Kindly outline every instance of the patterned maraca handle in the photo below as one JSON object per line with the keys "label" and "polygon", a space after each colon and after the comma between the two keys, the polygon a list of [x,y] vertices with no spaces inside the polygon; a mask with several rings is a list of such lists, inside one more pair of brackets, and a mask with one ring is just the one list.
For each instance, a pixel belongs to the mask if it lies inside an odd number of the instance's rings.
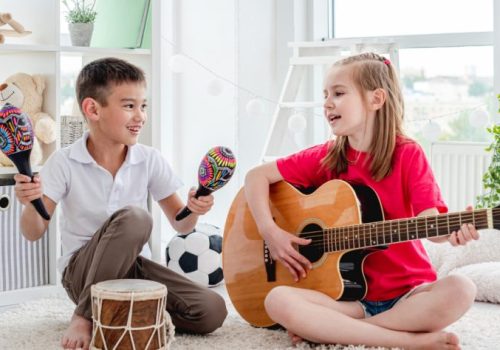
{"label": "patterned maraca handle", "polygon": [[[29,160],[31,150],[33,145],[34,135],[31,123],[29,117],[18,108],[8,103],[0,110],[0,149],[15,165],[20,173],[28,176],[33,180],[33,176]],[[31,202],[39,214],[46,220],[50,220],[50,216],[46,210],[41,199],[36,199]]]}
{"label": "patterned maraca handle", "polygon": [[[210,149],[200,163],[198,171],[198,177],[199,185],[194,198],[201,196],[205,196],[223,187],[229,180],[233,174],[236,166],[236,161],[232,151],[228,148],[220,146]],[[191,211],[187,206],[174,218],[179,221],[191,214]]]}

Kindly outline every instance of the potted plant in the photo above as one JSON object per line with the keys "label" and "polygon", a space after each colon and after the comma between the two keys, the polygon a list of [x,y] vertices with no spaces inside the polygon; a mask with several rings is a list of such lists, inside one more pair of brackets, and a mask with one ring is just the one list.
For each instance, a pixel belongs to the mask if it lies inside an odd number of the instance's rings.
{"label": "potted plant", "polygon": [[[493,135],[493,141],[486,150],[493,153],[491,163],[483,177],[483,186],[485,193],[477,198],[477,207],[482,208],[489,208],[494,207],[500,204],[500,124],[495,124],[486,130]],[[500,103],[500,95],[497,96]]]}
{"label": "potted plant", "polygon": [[94,9],[96,0],[62,0],[62,2],[68,10],[66,16],[72,45],[77,46],[89,46],[92,36],[94,23],[97,13]]}

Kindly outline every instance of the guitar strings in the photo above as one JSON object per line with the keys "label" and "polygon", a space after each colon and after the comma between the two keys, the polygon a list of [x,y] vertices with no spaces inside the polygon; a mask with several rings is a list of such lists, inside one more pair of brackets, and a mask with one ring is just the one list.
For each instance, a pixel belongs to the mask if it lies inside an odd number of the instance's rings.
{"label": "guitar strings", "polygon": [[[480,222],[484,219],[483,223],[487,222],[487,217],[485,217],[487,209],[483,209],[473,212],[453,213],[434,216],[426,216],[411,218],[404,218],[392,220],[374,222],[360,223],[352,225],[328,228],[330,229],[339,230],[362,226],[385,226],[392,225],[400,227],[405,226],[409,227],[411,225],[425,228],[428,224],[432,224],[436,221],[441,224],[443,220],[446,224],[450,223],[455,225],[464,221],[470,220],[474,222]],[[310,231],[306,233],[322,233],[325,229],[318,231]],[[495,213],[498,210],[500,214],[500,208],[495,208],[491,210]],[[497,219],[493,218],[493,223],[497,223]],[[400,224],[404,221],[403,225]]]}
{"label": "guitar strings", "polygon": [[[406,224],[402,225],[396,224],[392,225],[384,222],[371,224],[369,223],[338,227],[327,228],[320,231],[312,231],[302,232],[309,238],[316,238],[325,236],[325,234],[333,234],[333,237],[358,235],[356,236],[382,236],[389,237],[401,235],[401,230],[403,230],[403,236],[408,232],[408,234],[417,234],[422,231],[426,230],[428,236],[429,227],[429,223]],[[450,232],[459,229],[463,220],[445,220],[446,226],[457,226],[457,228],[450,228]],[[483,225],[487,226],[488,222],[487,218],[480,218],[471,221],[477,226]],[[437,231],[438,227],[430,227],[430,231]],[[493,220],[494,224],[500,223],[500,220]],[[437,234],[440,235],[447,235],[445,234]],[[398,232],[393,232],[395,230]]]}
{"label": "guitar strings", "polygon": [[[370,242],[367,244],[368,236],[364,237],[346,239],[342,239],[342,237],[334,236],[330,236],[327,240],[319,241],[314,241],[303,247],[323,247],[325,251],[338,251],[352,249],[368,248],[370,247],[383,246],[389,244],[427,238],[431,238],[433,237],[419,237],[418,232],[416,237],[412,238],[409,236],[405,237],[408,239],[400,239],[399,235],[396,236],[399,238],[394,243],[392,237],[397,235],[384,235],[384,240],[371,238],[370,236]],[[445,236],[445,234],[439,236]]]}
{"label": "guitar strings", "polygon": [[[331,234],[337,236],[353,236],[351,235],[360,236],[379,236],[383,235],[387,237],[391,237],[397,235],[420,234],[425,230],[427,236],[431,235],[432,236],[446,235],[448,233],[442,233],[443,229],[440,230],[432,228],[429,230],[428,226],[421,225],[417,226],[414,226],[410,229],[395,228],[389,231],[385,230],[379,225],[379,227],[366,229],[357,229],[354,225],[351,230],[343,229],[326,229],[322,231],[317,231],[303,232],[303,235],[307,235],[307,237],[312,238],[322,237],[326,234]],[[448,232],[452,232],[460,229],[459,223],[456,223],[457,226],[449,229]],[[486,222],[476,221],[476,226],[480,226],[483,222],[486,228]],[[436,235],[432,233],[436,231]],[[483,227],[478,228],[483,230]],[[452,226],[453,223],[449,222]]]}
{"label": "guitar strings", "polygon": [[[347,226],[323,229],[320,231],[313,231],[303,232],[301,237],[312,238],[313,242],[306,246],[341,247],[349,246],[354,248],[384,245],[388,243],[393,243],[393,239],[397,237],[396,242],[407,241],[416,239],[429,238],[429,230],[438,232],[430,237],[443,236],[448,234],[441,234],[438,227],[432,225],[444,223],[448,226],[457,226],[457,228],[449,229],[450,232],[460,229],[460,224],[464,221],[471,220],[476,226],[487,225],[489,221],[486,215],[487,209],[483,209],[472,212],[451,213],[440,216],[418,217],[411,219],[402,219],[383,221],[372,223],[364,223]],[[495,225],[500,224],[500,220],[493,218],[492,222]],[[500,211],[500,207],[491,209],[493,214]],[[406,227],[406,232],[401,233],[401,229]],[[406,221],[401,228],[401,221]],[[425,236],[420,235],[425,231]],[[377,232],[381,228],[383,232]],[[369,245],[366,244],[369,237]],[[323,239],[318,242],[317,238]],[[417,221],[412,224],[412,220]],[[374,227],[375,232],[371,232]],[[385,231],[389,227],[389,232]],[[400,239],[406,237],[408,239]]]}
{"label": "guitar strings", "polygon": [[[415,227],[421,229],[429,228],[429,224],[435,224],[431,220],[435,221],[439,224],[446,224],[446,226],[450,226],[461,224],[465,221],[471,220],[471,222],[481,224],[487,224],[488,222],[486,215],[486,212],[479,213],[483,217],[478,217],[478,211],[474,215],[467,213],[462,214],[462,217],[451,217],[447,215],[432,217],[418,217],[411,219],[400,219],[367,223],[360,223],[352,225],[328,228],[320,230],[303,232],[306,234],[319,233],[322,237],[325,231],[331,230],[342,231],[346,231],[357,229],[358,232],[365,231],[367,230],[360,230],[361,227],[375,227],[375,229],[382,228],[383,230],[387,226],[391,227],[394,226],[394,229]],[[493,224],[496,224],[500,222],[498,219],[492,219]],[[430,229],[435,230],[436,226]],[[401,225],[402,221],[406,222]],[[411,222],[412,220],[417,222]]]}
{"label": "guitar strings", "polygon": [[[355,248],[377,246],[406,241],[441,236],[445,236],[448,234],[442,234],[435,236],[420,236],[418,232],[412,230],[410,234],[406,234],[394,233],[381,235],[374,233],[367,233],[365,234],[361,232],[356,237],[352,236],[352,232],[349,232],[350,236],[331,235],[332,231],[326,238],[324,234],[318,235],[306,235],[306,238],[321,238],[323,239],[320,241],[315,240],[305,247],[311,246],[316,247],[316,246],[331,247],[342,247],[343,249],[334,249],[337,250],[344,250],[348,246],[350,249]],[[495,219],[494,224],[500,224],[500,221],[496,220]],[[396,242],[392,242],[394,237],[397,237]],[[401,237],[405,238],[405,234],[407,239],[401,239]],[[415,237],[411,237],[413,233]],[[369,237],[369,245],[367,243]],[[423,227],[419,227],[420,230]],[[300,236],[304,238],[304,235]]]}
{"label": "guitar strings", "polygon": [[[444,234],[433,236],[423,236],[418,234],[402,235],[397,234],[391,235],[377,236],[361,235],[363,234],[353,237],[345,237],[347,236],[340,237],[336,236],[322,237],[322,240],[314,240],[308,246],[321,246],[335,248],[333,247],[356,248],[383,245],[408,241],[442,236],[446,236],[448,234]],[[306,236],[305,238],[310,238]]]}

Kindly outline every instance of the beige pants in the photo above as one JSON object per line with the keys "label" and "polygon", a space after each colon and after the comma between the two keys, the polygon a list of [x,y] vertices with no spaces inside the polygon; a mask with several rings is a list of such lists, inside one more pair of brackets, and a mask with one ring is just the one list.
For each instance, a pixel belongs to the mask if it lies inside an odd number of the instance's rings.
{"label": "beige pants", "polygon": [[152,228],[152,219],[148,212],[136,207],[125,207],[112,215],[94,235],[91,240],[73,255],[63,274],[62,283],[69,296],[77,305],[75,313],[91,320],[91,300],[90,289],[92,284],[105,280],[131,278],[152,280],[164,284],[168,289],[167,302],[167,309],[178,332],[184,332],[201,334],[210,333],[221,326],[227,314],[225,303],[221,296],[207,288],[197,284],[163,266],[143,257],[139,256],[143,246],[148,241]]}

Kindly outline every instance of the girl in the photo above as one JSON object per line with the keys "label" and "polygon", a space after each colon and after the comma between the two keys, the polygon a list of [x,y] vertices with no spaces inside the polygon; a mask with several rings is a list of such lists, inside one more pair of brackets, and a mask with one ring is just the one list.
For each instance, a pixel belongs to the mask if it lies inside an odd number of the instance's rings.
{"label": "girl", "polygon": [[[312,264],[293,247],[310,244],[310,240],[300,238],[281,229],[274,223],[269,206],[269,184],[284,180],[299,188],[318,187],[328,180],[337,179],[369,186],[378,194],[387,220],[424,215],[436,215],[447,210],[429,165],[421,148],[417,143],[405,136],[402,130],[403,114],[403,101],[395,70],[390,61],[374,53],[364,53],[337,61],[326,75],[324,87],[324,114],[336,139],[254,168],[246,175],[245,194],[259,230],[270,250],[272,257],[286,267],[296,280],[305,277]],[[436,282],[436,274],[420,241],[411,241],[390,245],[387,249],[368,255],[363,267],[369,288],[364,300],[351,302],[337,301],[317,291],[285,286],[276,287],[266,296],[265,305],[268,316],[288,330],[293,344],[303,339],[319,343],[362,344],[369,346],[399,347],[417,349],[460,349],[457,335],[442,330],[463,315],[471,305],[475,296],[475,285],[468,279],[458,276],[448,276]],[[448,241],[453,245],[462,245],[478,237],[478,233],[471,224],[461,226],[460,230],[449,235],[431,239],[436,242]]]}

